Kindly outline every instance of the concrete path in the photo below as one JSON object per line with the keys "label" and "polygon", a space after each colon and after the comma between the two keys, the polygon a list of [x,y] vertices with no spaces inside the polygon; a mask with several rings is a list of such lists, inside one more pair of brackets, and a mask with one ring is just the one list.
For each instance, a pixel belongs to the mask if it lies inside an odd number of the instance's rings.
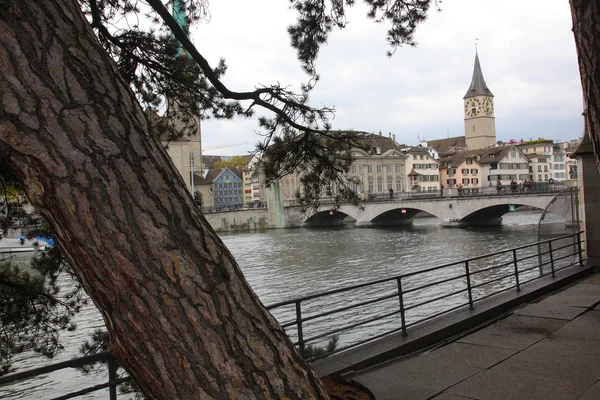
{"label": "concrete path", "polygon": [[488,400],[505,399],[543,400],[564,399],[597,400],[600,395],[600,273],[594,273],[556,292],[538,299],[515,310],[505,318],[443,346],[415,356],[404,357],[346,376],[346,380],[355,380],[369,388],[378,400],[408,400],[435,399],[439,400],[474,399]]}

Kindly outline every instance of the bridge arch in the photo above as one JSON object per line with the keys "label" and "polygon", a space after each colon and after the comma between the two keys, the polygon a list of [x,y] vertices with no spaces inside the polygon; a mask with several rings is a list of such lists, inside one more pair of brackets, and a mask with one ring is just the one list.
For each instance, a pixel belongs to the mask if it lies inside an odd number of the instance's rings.
{"label": "bridge arch", "polygon": [[305,217],[301,225],[303,227],[307,227],[330,226],[340,225],[348,222],[348,219],[355,220],[353,216],[345,212],[331,208],[324,208],[317,211]]}
{"label": "bridge arch", "polygon": [[546,193],[535,195],[520,195],[500,196],[472,199],[469,201],[463,201],[458,199],[455,209],[454,218],[444,221],[442,225],[449,226],[458,226],[499,225],[502,223],[502,216],[511,211],[512,207],[518,207],[525,206],[537,209],[543,211],[548,205],[555,198],[557,194]]}
{"label": "bridge arch", "polygon": [[560,192],[546,193],[489,195],[468,197],[457,196],[445,197],[436,196],[415,198],[407,197],[365,202],[358,206],[350,204],[344,204],[335,209],[333,205],[324,205],[314,213],[304,215],[301,219],[301,226],[314,226],[335,225],[354,220],[357,227],[396,225],[408,224],[418,212],[424,211],[440,219],[443,226],[493,225],[501,223],[503,215],[509,212],[509,206],[527,206],[538,209],[544,210]]}

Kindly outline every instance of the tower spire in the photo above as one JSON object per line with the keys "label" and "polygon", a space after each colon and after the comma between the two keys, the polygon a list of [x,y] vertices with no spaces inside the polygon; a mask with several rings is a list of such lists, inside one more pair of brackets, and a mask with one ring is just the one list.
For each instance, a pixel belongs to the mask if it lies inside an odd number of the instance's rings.
{"label": "tower spire", "polygon": [[[184,32],[186,36],[189,35],[189,29],[187,19],[187,12],[185,2],[185,0],[174,0],[172,7],[172,13],[173,17]],[[181,55],[184,50],[180,42],[179,45],[177,54]]]}
{"label": "tower spire", "polygon": [[489,89],[486,84],[482,73],[477,51],[477,45],[476,50],[474,68],[472,79],[471,83],[467,92],[463,98],[464,99],[470,98],[478,96],[486,96],[493,97],[493,95]]}

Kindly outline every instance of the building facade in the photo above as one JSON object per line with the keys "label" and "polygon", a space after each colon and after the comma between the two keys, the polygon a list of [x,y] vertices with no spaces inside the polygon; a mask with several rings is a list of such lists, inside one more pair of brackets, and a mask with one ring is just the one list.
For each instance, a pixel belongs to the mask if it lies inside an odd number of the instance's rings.
{"label": "building facade", "polygon": [[408,182],[408,190],[412,191],[427,192],[436,192],[440,190],[440,162],[433,157],[438,153],[433,153],[424,147],[413,147],[402,150],[406,155],[406,166]]}
{"label": "building facade", "polygon": [[441,184],[445,187],[461,187],[470,191],[476,191],[485,184],[482,178],[484,169],[483,165],[477,160],[478,156],[471,155],[467,152],[460,152],[451,157],[444,159],[440,168],[440,178]]}
{"label": "building facade", "polygon": [[219,169],[214,169],[210,170],[206,178],[212,181],[213,189],[213,203],[216,211],[230,210],[242,208],[244,202],[243,181],[241,171],[233,167],[226,167]]}

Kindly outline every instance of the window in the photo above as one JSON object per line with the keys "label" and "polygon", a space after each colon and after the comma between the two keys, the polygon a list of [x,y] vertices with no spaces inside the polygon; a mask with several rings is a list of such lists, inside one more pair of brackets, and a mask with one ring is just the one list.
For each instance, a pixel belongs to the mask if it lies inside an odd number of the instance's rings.
{"label": "window", "polygon": [[403,191],[402,182],[400,180],[396,180],[396,191],[398,192]]}
{"label": "window", "polygon": [[382,165],[377,165],[376,167],[376,171],[377,173],[381,173],[382,171]]}
{"label": "window", "polygon": [[401,164],[396,164],[395,167],[395,171],[396,173],[400,173],[402,172],[402,168]]}
{"label": "window", "polygon": [[391,173],[392,171],[392,166],[390,165],[386,165],[386,171],[387,173]]}
{"label": "window", "polygon": [[544,174],[544,181],[547,181],[548,179],[548,174]]}
{"label": "window", "polygon": [[471,174],[474,175],[478,174],[478,169],[471,169]]}
{"label": "window", "polygon": [[372,165],[368,165],[367,168],[367,173],[372,173],[373,171]]}
{"label": "window", "polygon": [[356,173],[357,171],[357,167],[356,165],[352,165],[351,168],[351,173]]}
{"label": "window", "polygon": [[538,169],[537,172],[542,172],[542,166],[540,165],[538,165]]}
{"label": "window", "polygon": [[371,180],[369,180],[368,185],[368,191],[372,192],[373,190],[373,181]]}
{"label": "window", "polygon": [[544,165],[544,172],[548,172],[548,166],[546,165]]}
{"label": "window", "polygon": [[420,160],[424,160],[424,155],[420,155]]}
{"label": "window", "polygon": [[541,182],[542,180],[542,175],[540,174],[538,174],[538,181]]}
{"label": "window", "polygon": [[467,159],[466,162],[467,165],[471,165],[473,164],[473,160],[471,159]]}
{"label": "window", "polygon": [[469,169],[461,169],[461,173],[464,175],[468,175],[469,173]]}
{"label": "window", "polygon": [[479,183],[479,182],[478,178],[473,178],[472,177],[471,182],[474,185],[478,185]]}
{"label": "window", "polygon": [[469,179],[467,178],[463,178],[462,180],[462,184],[464,185],[468,185],[469,183]]}
{"label": "window", "polygon": [[363,173],[363,167],[364,166],[360,165],[358,167],[358,173],[361,174]]}
{"label": "window", "polygon": [[391,189],[393,189],[393,184],[391,179],[390,178],[387,182],[387,186],[388,190]]}
{"label": "window", "polygon": [[377,190],[378,192],[382,192],[383,190],[383,184],[381,180],[378,180],[377,183]]}

